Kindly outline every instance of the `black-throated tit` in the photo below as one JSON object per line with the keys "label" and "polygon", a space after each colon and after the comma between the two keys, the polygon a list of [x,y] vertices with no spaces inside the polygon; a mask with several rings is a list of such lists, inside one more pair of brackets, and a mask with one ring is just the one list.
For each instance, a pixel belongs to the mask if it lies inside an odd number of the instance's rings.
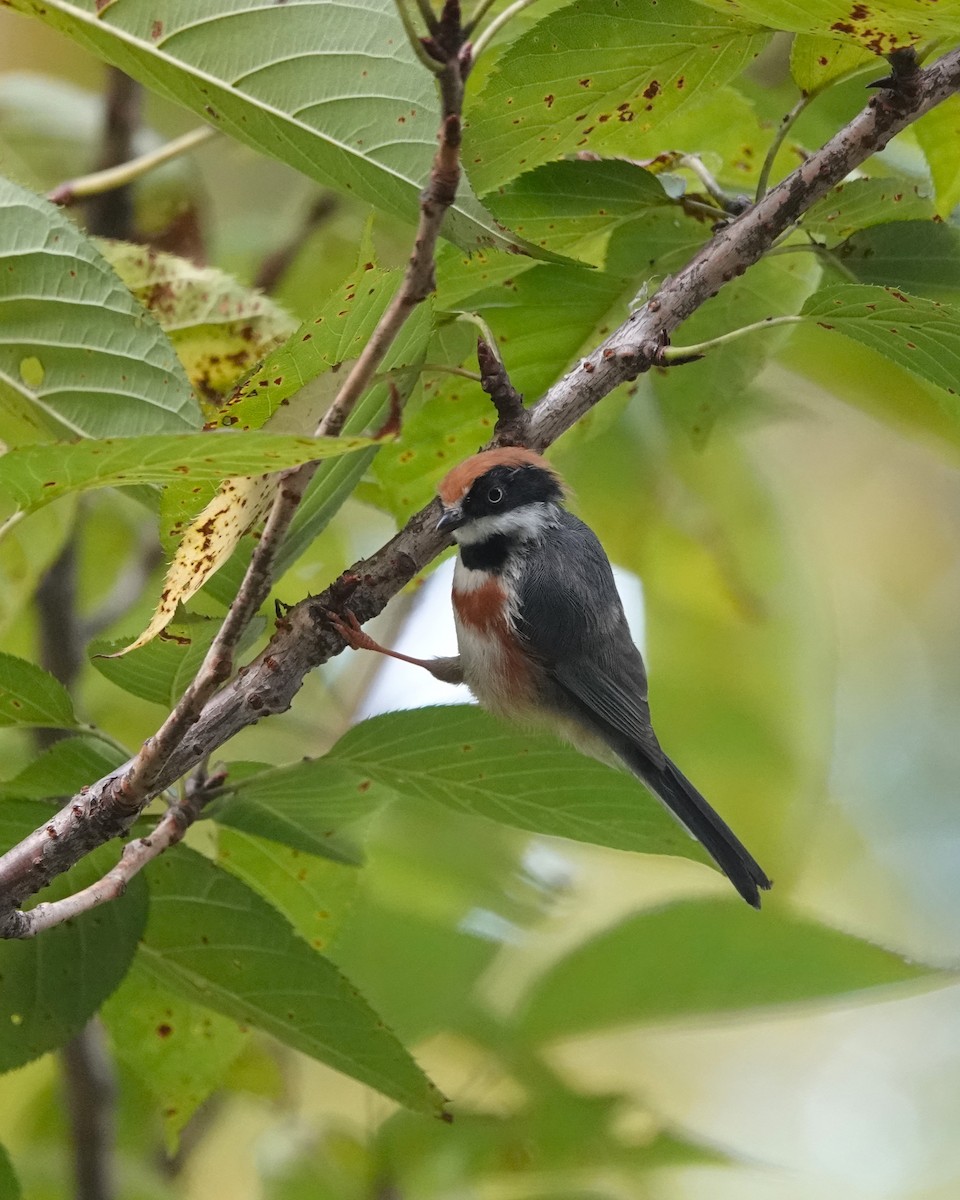
{"label": "black-throated tit", "polygon": [[760,908],[759,890],[772,886],[765,873],[722,819],[662,750],[651,724],[645,667],[632,639],[607,556],[595,535],[584,523],[563,508],[564,488],[555,470],[529,449],[505,448],[478,453],[452,470],[437,487],[443,510],[437,529],[450,532],[459,545],[452,595],[460,658],[414,659],[382,647],[362,631],[350,613],[347,623],[330,614],[341,634],[354,649],[370,649],[421,666],[446,683],[466,682],[483,707],[510,720],[544,726],[592,757],[624,764],[705,848],[747,903]]}

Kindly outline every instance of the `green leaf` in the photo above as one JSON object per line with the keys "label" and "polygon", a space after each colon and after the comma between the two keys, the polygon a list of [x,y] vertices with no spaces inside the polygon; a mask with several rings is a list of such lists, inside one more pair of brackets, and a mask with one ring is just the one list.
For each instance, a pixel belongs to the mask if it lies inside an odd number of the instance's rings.
{"label": "green leaf", "polygon": [[576,257],[595,266],[604,266],[609,237],[618,227],[641,219],[649,210],[669,210],[675,219],[681,210],[665,191],[657,177],[634,163],[620,160],[568,161],[544,164],[512,181],[490,197],[490,207],[499,220],[532,243],[545,249]]}
{"label": "green leaf", "polygon": [[[42,20],[166,98],[193,110],[204,120],[257,150],[287,163],[321,184],[358,198],[411,223],[417,219],[419,193],[428,178],[440,119],[434,79],[413,56],[392,0],[337,4],[324,0],[307,0],[287,7],[268,0],[210,0],[199,19],[192,5],[156,7],[147,0],[133,0],[121,7],[97,5],[96,0],[56,0],[39,6],[30,0],[13,0],[12,7]],[[465,247],[510,244],[464,185],[444,227],[448,237]]]}
{"label": "green leaf", "polygon": [[[342,368],[358,358],[401,283],[403,274],[400,270],[383,271],[371,264],[346,279],[326,298],[316,315],[305,320],[232,394],[222,409],[217,424],[225,428],[258,429],[276,414],[281,405],[320,377],[331,373],[337,378],[329,385],[334,392],[342,381]],[[429,305],[420,305],[411,316],[411,328],[404,328],[382,365],[381,370],[401,370],[417,362],[419,342],[429,330]]]}
{"label": "green leaf", "polygon": [[18,1179],[15,1173],[7,1151],[4,1146],[0,1145],[0,1195],[6,1200],[21,1200],[22,1193]]}
{"label": "green leaf", "polygon": [[517,732],[473,706],[445,706],[388,714],[365,721],[348,732],[316,766],[351,767],[358,779],[372,779],[399,794],[427,799],[472,816],[479,816],[535,832],[640,852],[676,855],[708,862],[703,850],[679,827],[633,777],[604,766],[545,736]]}
{"label": "green leaf", "polygon": [[875,226],[855,233],[834,250],[844,268],[860,282],[897,288],[936,299],[945,297],[954,301],[960,299],[960,230],[941,222],[912,220]]}
{"label": "green leaf", "polygon": [[733,902],[704,900],[680,903],[636,914],[577,948],[540,978],[526,1002],[520,1021],[528,1035],[540,1041],[623,1025],[689,1018],[717,1018],[720,1014],[836,997],[906,981],[936,982],[947,977],[928,968],[912,965],[884,949],[811,921],[774,910],[760,916]]}
{"label": "green leaf", "polygon": [[35,664],[8,654],[0,653],[0,726],[41,727],[68,729],[76,727],[77,723],[71,699],[65,688],[52,676]]}
{"label": "green leaf", "polygon": [[805,213],[802,220],[802,227],[807,232],[823,236],[831,244],[842,240],[859,230],[879,224],[917,220],[928,222],[934,215],[934,207],[926,188],[902,178],[884,177],[853,179],[840,184]]}
{"label": "green leaf", "polygon": [[[103,676],[128,693],[168,708],[181,696],[199,668],[208,649],[221,625],[220,619],[185,612],[180,619],[171,623],[163,632],[150,642],[127,655],[111,658],[126,645],[129,639],[122,638],[112,642],[98,641],[89,646],[92,664]],[[265,630],[265,619],[258,617],[251,622],[240,641],[239,652],[247,650]]]}
{"label": "green leaf", "polygon": [[415,1109],[435,1113],[443,1110],[443,1099],[403,1047],[331,962],[309,948],[279,913],[236,878],[182,845],[153,864],[148,871],[151,884],[151,915],[139,955],[145,967],[163,985],[234,1020],[255,1025],[287,1044]]}
{"label": "green leaf", "polygon": [[357,848],[354,843],[338,836],[340,830],[362,819],[396,797],[395,793],[369,778],[358,781],[352,769],[336,767],[321,759],[303,761],[286,766],[266,769],[251,775],[245,774],[234,786],[231,776],[227,777],[227,795],[208,811],[220,824],[281,843],[296,850],[350,862],[358,862]]}
{"label": "green leaf", "polygon": [[[839,285],[819,289],[805,303],[801,314],[825,330],[834,330],[882,355],[915,374],[939,386],[952,396],[956,396],[960,374],[960,314],[957,309],[939,301],[909,295],[894,288],[882,288],[863,285]],[[951,411],[956,412],[956,405],[951,402]]]}
{"label": "green leaf", "polygon": [[828,84],[870,64],[883,71],[875,53],[862,47],[827,36],[798,33],[793,39],[790,56],[790,70],[793,80],[803,93],[809,95],[817,92]]}
{"label": "green leaf", "polygon": [[[695,445],[703,445],[717,420],[756,411],[756,399],[751,389],[765,362],[784,344],[793,330],[789,327],[762,329],[711,350],[703,360],[652,375],[666,420],[683,428]],[[814,256],[797,254],[763,259],[702,306],[684,323],[677,345],[694,344],[775,315],[796,313],[821,277],[821,268]]]}
{"label": "green leaf", "polygon": [[192,429],[199,425],[199,412],[185,375],[167,338],[129,293],[93,245],[61,211],[25,189],[0,176],[0,257],[5,265],[0,275],[0,397],[18,417],[48,436],[140,435]]}
{"label": "green leaf", "polygon": [[223,1083],[231,1066],[243,1049],[247,1038],[236,1022],[184,999],[163,987],[137,959],[116,993],[106,1002],[102,1014],[115,1054],[158,1102],[164,1125],[168,1153],[177,1148],[179,1133],[199,1106]]}
{"label": "green leaf", "polygon": [[[96,908],[31,940],[0,942],[0,1071],[15,1068],[66,1042],[78,1033],[122,980],[130,964],[146,922],[148,893],[143,878],[136,876],[122,897]],[[49,902],[75,893],[99,880],[118,861],[119,846],[101,846],[42,892],[42,901]],[[0,844],[10,847],[35,829],[54,810],[31,801],[0,800]]]}
{"label": "green leaf", "polygon": [[193,434],[88,440],[72,443],[39,443],[10,450],[0,458],[0,490],[6,491],[22,508],[30,511],[69,492],[190,478],[194,482],[217,481],[236,476],[256,476],[276,472],[313,460],[337,457],[371,446],[371,439],[351,437],[323,438],[297,437],[258,431],[249,433]]}
{"label": "green leaf", "polygon": [[639,0],[624,6],[617,0],[579,0],[551,13],[508,47],[478,97],[468,106],[463,159],[475,188],[484,195],[529,168],[588,147],[602,155],[633,154],[632,141],[694,98],[700,99],[729,81],[761,51],[766,36],[724,15],[709,16],[691,0],[672,0],[669,5]]}
{"label": "green leaf", "polygon": [[960,96],[952,95],[918,120],[912,128],[927,161],[935,190],[937,213],[947,219],[960,202]]}
{"label": "green leaf", "polygon": [[139,245],[116,242],[101,243],[101,249],[111,265],[140,303],[149,310],[170,338],[191,383],[201,400],[207,402],[207,418],[216,416],[224,392],[294,331],[297,321],[270,298],[214,267],[199,267],[188,260]]}
{"label": "green leaf", "polygon": [[127,759],[115,747],[94,737],[76,736],[62,738],[41,753],[13,778],[0,784],[0,795],[36,800],[68,797],[121,765]]}
{"label": "green leaf", "polygon": [[732,20],[749,21],[787,31],[832,37],[839,41],[853,41],[877,55],[886,53],[900,45],[910,46],[960,33],[960,12],[954,4],[919,5],[910,0],[871,0],[870,4],[850,4],[848,0],[806,0],[802,5],[793,0],[697,0],[707,9],[721,12]]}
{"label": "green leaf", "polygon": [[233,829],[221,828],[218,832],[218,862],[281,913],[305,942],[318,951],[327,952],[342,929],[356,901],[361,884],[361,873],[340,863]]}

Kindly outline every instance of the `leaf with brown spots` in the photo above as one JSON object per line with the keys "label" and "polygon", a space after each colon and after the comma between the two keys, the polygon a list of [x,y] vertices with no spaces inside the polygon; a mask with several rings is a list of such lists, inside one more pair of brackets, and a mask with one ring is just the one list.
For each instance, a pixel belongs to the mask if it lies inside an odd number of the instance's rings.
{"label": "leaf with brown spots", "polygon": [[[670,4],[622,3],[618,0],[582,0],[555,10],[510,44],[477,97],[468,106],[464,142],[464,165],[477,191],[485,196],[521,172],[585,148],[609,155],[633,155],[637,136],[654,128],[668,115],[705,98],[735,77],[760,51],[768,35],[748,23],[709,13],[691,0],[670,0]],[[697,87],[677,86],[680,80],[697,80]],[[547,95],[554,97],[549,108],[543,100]]]}
{"label": "leaf with brown spots", "polygon": [[884,63],[878,63],[876,54],[866,48],[830,37],[799,33],[793,39],[790,57],[790,72],[800,90],[808,95],[868,65],[883,70]]}
{"label": "leaf with brown spots", "polygon": [[944,390],[943,406],[955,419],[960,417],[960,406],[956,400],[960,386],[960,315],[955,305],[908,294],[899,289],[846,284],[820,289],[809,298],[802,311],[803,316],[819,327],[836,331]]}
{"label": "leaf with brown spots", "polygon": [[200,1105],[223,1083],[227,1073],[250,1037],[235,1021],[173,993],[155,979],[140,960],[136,960],[121,986],[105,1005],[101,1015],[110,1036],[112,1048],[124,1066],[154,1098],[162,1115],[167,1152],[176,1152],[180,1131]]}
{"label": "leaf with brown spots", "polygon": [[856,43],[873,54],[885,54],[899,46],[911,46],[941,38],[954,39],[960,32],[960,6],[954,3],[918,3],[913,0],[807,0],[801,4],[793,0],[697,0],[705,7],[743,21],[750,21],[775,29]]}
{"label": "leaf with brown spots", "polygon": [[107,260],[141,304],[150,311],[170,339],[209,420],[215,417],[225,393],[271,350],[282,343],[296,329],[297,321],[266,295],[244,285],[216,268],[196,266],[188,260],[129,243],[105,242],[100,246]]}
{"label": "leaf with brown spots", "polygon": [[259,432],[230,434],[179,434],[133,438],[112,438],[65,443],[38,443],[15,448],[0,456],[0,491],[7,493],[23,511],[32,511],[68,493],[108,487],[122,487],[188,478],[199,482],[284,470],[304,462],[349,454],[372,444],[371,439],[298,437]]}
{"label": "leaf with brown spots", "polygon": [[349,980],[324,956],[308,945],[278,910],[229,872],[221,869],[199,854],[182,845],[154,862],[147,871],[150,887],[150,916],[137,959],[165,987],[228,1018],[258,1027],[288,1045],[418,1111],[438,1116],[444,1109],[444,1098]]}
{"label": "leaf with brown spots", "polygon": [[0,653],[0,726],[40,727],[66,729],[73,728],[78,724],[70,697],[65,688],[51,675],[35,664],[9,654]]}

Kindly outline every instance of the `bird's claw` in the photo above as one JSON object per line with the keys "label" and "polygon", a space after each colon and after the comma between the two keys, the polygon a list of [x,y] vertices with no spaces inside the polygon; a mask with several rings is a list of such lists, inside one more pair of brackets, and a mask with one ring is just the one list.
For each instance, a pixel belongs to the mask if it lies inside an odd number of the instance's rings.
{"label": "bird's claw", "polygon": [[363,631],[359,622],[352,610],[346,608],[342,616],[332,610],[327,610],[327,616],[332,626],[343,639],[347,646],[355,650],[372,648],[372,639]]}

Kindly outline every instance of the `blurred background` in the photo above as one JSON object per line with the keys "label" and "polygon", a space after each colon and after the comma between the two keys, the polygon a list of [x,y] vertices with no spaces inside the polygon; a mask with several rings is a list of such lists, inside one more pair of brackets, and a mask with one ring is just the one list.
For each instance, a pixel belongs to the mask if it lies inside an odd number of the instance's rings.
{"label": "blurred background", "polygon": [[[937,393],[865,351],[800,329],[702,438],[694,438],[649,378],[560,442],[550,456],[574,486],[574,507],[596,530],[618,568],[635,632],[646,652],[654,716],[665,746],[751,846],[777,884],[768,908],[786,905],[919,962],[954,970],[960,956],[960,638],[960,481],[957,442]],[[821,1200],[954,1200],[960,1189],[960,991],[944,974],[935,986],[899,985],[859,998],[713,1020],[649,1022],[551,1043],[544,1063],[569,1101],[550,1118],[557,1177],[531,1188],[509,1162],[472,1174],[468,1128],[390,1126],[391,1104],[313,1062],[248,1035],[227,1082],[187,1127],[179,1152],[158,1166],[161,1135],[151,1099],[120,1060],[123,1196],[297,1200],[301,1197],[648,1197],[658,1200]],[[686,860],[649,859],[424,813],[392,810],[371,832],[371,870],[348,888],[339,959],[447,1094],[479,1113],[514,1112],[518,1078],[447,1019],[457,1007],[504,1028],[540,975],[579,943],[642,909],[676,898],[725,895],[720,875]],[[279,302],[301,317],[352,268],[369,214],[221,138],[155,174],[139,199],[141,222],[245,280],[267,282]],[[90,168],[98,146],[106,68],[38,25],[0,11],[0,170],[41,190]],[[323,752],[354,720],[383,710],[464,699],[396,663],[346,653],[308,681],[291,713],[242,734],[231,756],[277,761]],[[0,1078],[0,1128],[30,1200],[68,1195],[69,1164],[55,1055]],[[292,602],[380,544],[395,526],[383,512],[355,500],[276,587]],[[415,654],[449,653],[448,565],[389,608],[374,634]],[[564,1157],[611,1096],[624,1144],[640,1144],[652,1126],[694,1147],[634,1177],[617,1163]],[[85,672],[81,704],[122,739],[136,745],[162,715]],[[87,522],[119,562],[142,537],[136,505],[101,492],[88,502]],[[165,140],[194,126],[193,117],[145,95],[143,126]],[[792,103],[775,61],[755,81],[755,103],[774,120]],[[35,636],[32,611],[12,608],[0,616],[3,649],[28,655]],[[371,1184],[371,1164],[388,1136],[399,1138],[405,1165],[399,1183]],[[382,263],[403,262],[408,231],[378,216],[372,231]],[[843,91],[811,119],[810,140],[860,107],[863,92]],[[81,597],[92,607],[109,587],[100,561],[80,561]],[[109,636],[129,634],[146,623],[157,577]],[[28,749],[8,735],[0,744],[10,777]],[[910,139],[894,153],[911,162]]]}

